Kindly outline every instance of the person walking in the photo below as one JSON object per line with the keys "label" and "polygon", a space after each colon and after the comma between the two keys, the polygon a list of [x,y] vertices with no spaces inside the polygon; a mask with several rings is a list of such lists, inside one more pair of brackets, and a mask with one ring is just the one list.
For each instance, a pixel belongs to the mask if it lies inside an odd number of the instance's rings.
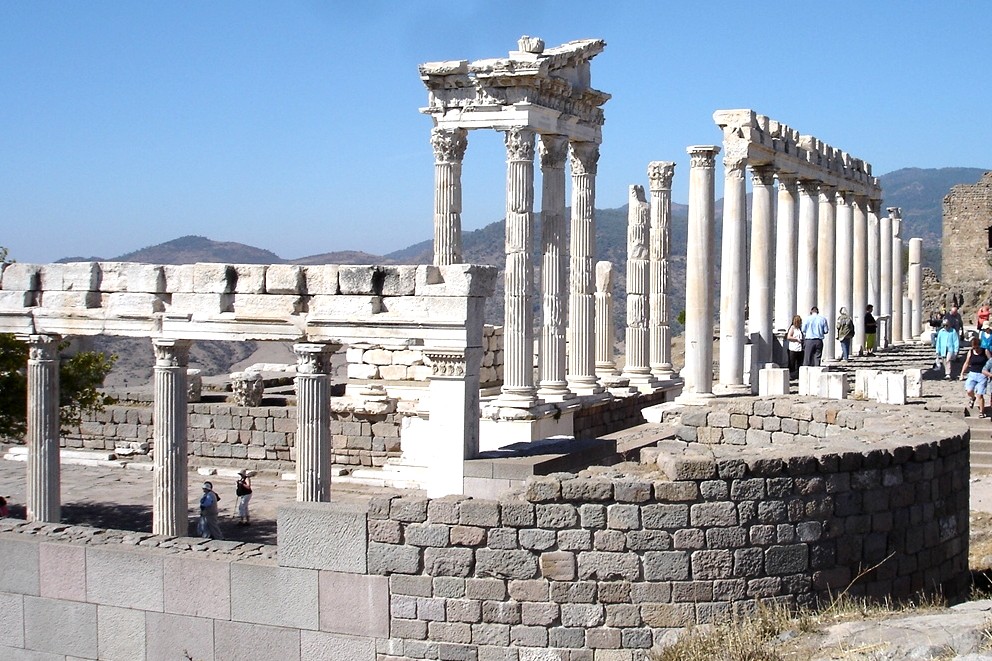
{"label": "person walking", "polygon": [[213,484],[208,481],[203,483],[203,494],[200,500],[200,518],[198,526],[198,532],[201,537],[215,539],[223,539],[223,535],[219,527],[218,518],[219,513],[218,508],[220,496],[213,489]]}
{"label": "person walking", "polygon": [[951,326],[949,320],[945,318],[942,322],[941,328],[936,337],[936,359],[935,368],[942,362],[944,371],[944,379],[947,380],[951,379],[951,366],[952,360],[956,357],[959,350],[959,340],[957,332]]}
{"label": "person walking", "polygon": [[840,343],[842,352],[841,361],[848,361],[850,356],[852,341],[855,331],[853,321],[849,315],[846,307],[841,307],[836,324],[836,331],[838,340]]}
{"label": "person walking", "polygon": [[873,315],[873,305],[867,304],[864,322],[865,341],[864,348],[864,353],[868,356],[874,356],[875,346],[876,346],[877,322]]}
{"label": "person walking", "polygon": [[973,409],[977,400],[979,407],[979,418],[985,418],[985,406],[984,397],[987,388],[988,380],[984,373],[984,369],[989,360],[985,352],[980,345],[979,337],[972,337],[969,351],[962,369],[960,380],[965,381],[965,390],[969,400],[968,408]]}
{"label": "person walking", "polygon": [[236,484],[237,508],[239,519],[237,525],[242,526],[246,526],[250,525],[249,509],[249,502],[252,496],[252,492],[251,481],[247,469],[243,469],[238,473],[239,478]]}
{"label": "person walking", "polygon": [[980,307],[976,314],[976,326],[980,332],[986,323],[990,321],[990,316],[992,316],[992,310],[990,310],[989,304],[986,300]]}
{"label": "person walking", "polygon": [[962,338],[963,328],[963,322],[957,306],[953,305],[948,313],[944,317],[944,319],[949,321],[951,328],[959,335],[959,342]]}
{"label": "person walking", "polygon": [[798,315],[794,315],[791,325],[787,332],[788,367],[790,374],[790,378],[794,379],[798,378],[799,368],[803,361],[803,347],[802,318]]}
{"label": "person walking", "polygon": [[813,306],[808,317],[803,322],[801,330],[804,339],[803,343],[804,349],[803,366],[820,366],[822,357],[823,341],[826,337],[828,332],[828,324],[826,318],[820,314],[817,306]]}

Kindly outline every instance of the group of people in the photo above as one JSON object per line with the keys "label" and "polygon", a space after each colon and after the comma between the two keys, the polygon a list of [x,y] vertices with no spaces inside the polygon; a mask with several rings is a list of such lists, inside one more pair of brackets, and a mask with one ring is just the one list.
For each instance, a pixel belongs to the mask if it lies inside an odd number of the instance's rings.
{"label": "group of people", "polygon": [[[200,500],[200,516],[197,526],[197,532],[201,537],[215,539],[224,539],[223,534],[218,523],[220,495],[214,491],[212,482],[206,480],[202,487],[203,493]],[[247,470],[243,468],[238,474],[239,479],[236,484],[237,507],[239,519],[237,525],[242,526],[250,525],[249,504],[252,494],[251,480]]]}
{"label": "group of people", "polygon": [[[826,317],[819,313],[818,307],[813,306],[809,315],[805,320],[798,314],[794,316],[786,335],[789,368],[792,378],[797,378],[800,366],[821,366],[824,341],[828,335],[829,327]],[[855,332],[855,325],[846,308],[841,306],[835,327],[837,338],[841,345],[842,361],[850,360],[851,346]],[[873,306],[868,304],[864,317],[865,340],[862,352],[870,357],[875,355],[877,328],[877,321],[873,315]]]}
{"label": "group of people", "polygon": [[[964,381],[969,410],[978,405],[978,417],[987,418],[985,396],[991,392],[990,383],[992,376],[992,321],[990,321],[990,306],[986,301],[977,311],[975,319],[976,333],[970,337],[968,350],[960,370],[959,380]],[[945,381],[952,379],[952,363],[957,360],[964,331],[962,318],[958,309],[959,300],[954,300],[949,312],[944,309],[931,315],[931,323],[939,314],[940,326],[933,340],[936,353],[934,369],[943,369]]]}

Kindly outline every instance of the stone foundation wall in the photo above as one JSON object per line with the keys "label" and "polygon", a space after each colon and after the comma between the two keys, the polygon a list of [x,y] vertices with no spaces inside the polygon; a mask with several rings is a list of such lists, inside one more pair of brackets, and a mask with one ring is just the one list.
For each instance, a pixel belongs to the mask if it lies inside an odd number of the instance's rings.
{"label": "stone foundation wall", "polygon": [[579,438],[596,438],[644,423],[644,419],[641,412],[644,408],[665,402],[673,397],[672,391],[657,391],[650,394],[636,394],[624,397],[620,397],[598,404],[584,407],[575,413],[573,425],[575,436]]}
{"label": "stone foundation wall", "polygon": [[[920,410],[855,402],[811,402],[780,398],[770,402],[742,398],[684,411],[682,435],[746,418],[750,425],[808,423],[789,437],[754,435],[742,445],[668,441],[644,455],[641,463],[533,478],[519,494],[497,501],[462,498],[380,497],[360,510],[337,503],[300,503],[280,509],[278,552],[270,547],[0,521],[0,599],[5,625],[0,651],[10,656],[28,650],[88,658],[113,656],[110,647],[126,645],[131,658],[179,656],[186,649],[206,658],[404,660],[412,659],[595,660],[607,649],[609,659],[636,660],[677,627],[720,620],[769,598],[793,605],[811,605],[840,591],[877,599],[940,593],[954,603],[968,592],[968,430],[962,421]],[[60,636],[45,636],[56,621]]]}

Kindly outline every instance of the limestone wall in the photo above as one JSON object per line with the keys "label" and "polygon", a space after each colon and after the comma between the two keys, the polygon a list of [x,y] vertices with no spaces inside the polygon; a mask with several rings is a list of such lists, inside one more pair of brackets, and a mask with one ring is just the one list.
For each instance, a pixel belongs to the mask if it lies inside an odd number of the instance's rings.
{"label": "limestone wall", "polygon": [[[778,397],[770,406],[750,398],[721,402],[684,417],[683,436],[746,418],[751,429],[807,423],[789,436],[745,436],[743,445],[671,441],[644,455],[643,463],[535,478],[518,495],[495,501],[462,498],[379,497],[361,512],[331,503],[296,504],[279,511],[279,549],[6,521],[0,522],[0,609],[4,622],[0,656],[28,650],[91,658],[160,658],[195,652],[194,658],[406,660],[413,659],[590,660],[607,648],[611,659],[634,660],[672,628],[719,619],[771,598],[802,605],[841,590],[877,598],[940,592],[952,601],[964,599],[968,589],[968,431],[963,422],[925,412],[858,402],[808,402]],[[60,636],[43,635],[58,621]]]}
{"label": "limestone wall", "polygon": [[992,278],[992,265],[988,252],[990,235],[989,231],[992,226],[992,172],[987,172],[975,185],[955,185],[943,200],[943,221],[941,251],[941,281],[950,286]]}

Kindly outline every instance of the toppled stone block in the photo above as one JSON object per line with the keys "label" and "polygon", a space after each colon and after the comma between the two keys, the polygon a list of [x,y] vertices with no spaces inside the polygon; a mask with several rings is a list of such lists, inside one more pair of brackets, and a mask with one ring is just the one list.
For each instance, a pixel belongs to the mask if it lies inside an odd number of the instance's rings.
{"label": "toppled stone block", "polygon": [[758,395],[763,397],[789,394],[789,370],[785,368],[764,368],[759,370],[758,375]]}
{"label": "toppled stone block", "polygon": [[261,374],[256,372],[235,372],[230,375],[234,400],[237,406],[252,407],[260,406],[264,395],[264,381]]}

